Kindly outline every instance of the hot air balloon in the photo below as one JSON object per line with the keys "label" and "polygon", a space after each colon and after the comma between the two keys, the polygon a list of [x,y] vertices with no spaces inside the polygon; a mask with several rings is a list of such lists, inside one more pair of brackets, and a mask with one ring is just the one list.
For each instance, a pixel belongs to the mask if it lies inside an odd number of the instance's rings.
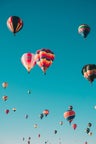
{"label": "hot air balloon", "polygon": [[88,136],[92,136],[92,132],[87,133],[90,135]]}
{"label": "hot air balloon", "polygon": [[28,117],[28,114],[25,114],[25,118],[28,119],[29,115]]}
{"label": "hot air balloon", "polygon": [[83,67],[81,72],[84,77],[89,81],[92,83],[96,77],[96,65],[94,64],[88,64]]}
{"label": "hot air balloon", "polygon": [[36,65],[35,56],[35,55],[29,52],[30,53],[24,53],[21,58],[21,61],[24,67],[27,69],[28,73],[30,72],[32,68]]}
{"label": "hot air balloon", "polygon": [[38,138],[40,138],[40,134],[38,134]]}
{"label": "hot air balloon", "polygon": [[49,114],[49,110],[45,109],[43,112],[43,115],[47,116]]}
{"label": "hot air balloon", "polygon": [[28,140],[31,140],[31,137],[28,137]]}
{"label": "hot air balloon", "polygon": [[52,65],[54,58],[55,57],[53,52],[52,51],[48,49],[43,48],[39,50],[37,50],[35,57],[37,65],[41,68],[44,73],[45,74],[46,74],[46,70]]}
{"label": "hot air balloon", "polygon": [[71,110],[73,109],[73,106],[69,106],[68,109]]}
{"label": "hot air balloon", "polygon": [[94,107],[95,111],[96,109],[96,104]]}
{"label": "hot air balloon", "polygon": [[31,94],[31,90],[26,91],[29,93],[27,94]]}
{"label": "hot air balloon", "polygon": [[15,106],[14,108],[11,109],[15,112],[16,110]]}
{"label": "hot air balloon", "polygon": [[8,96],[4,96],[2,97],[3,101],[6,101],[8,98]]}
{"label": "hot air balloon", "polygon": [[86,128],[85,131],[87,134],[90,132],[90,128]]}
{"label": "hot air balloon", "polygon": [[64,114],[64,118],[71,124],[71,123],[75,117],[75,111],[71,110],[67,110]]}
{"label": "hot air balloon", "polygon": [[90,31],[90,27],[86,24],[81,24],[78,28],[78,32],[82,37],[86,38],[88,35]]}
{"label": "hot air balloon", "polygon": [[20,31],[23,27],[23,22],[21,18],[17,16],[10,16],[7,21],[7,26],[11,32],[15,34],[16,33]]}
{"label": "hot air balloon", "polygon": [[44,116],[44,115],[42,112],[39,116],[41,120]]}
{"label": "hot air balloon", "polygon": [[9,109],[6,109],[5,112],[7,115],[9,113]]}
{"label": "hot air balloon", "polygon": [[3,82],[2,85],[3,88],[7,88],[8,87],[8,83],[7,82]]}
{"label": "hot air balloon", "polygon": [[63,121],[60,121],[59,124],[62,125],[63,125]]}
{"label": "hot air balloon", "polygon": [[57,134],[57,130],[54,130],[54,134]]}
{"label": "hot air balloon", "polygon": [[88,125],[88,127],[91,127],[92,125],[93,124],[89,122]]}
{"label": "hot air balloon", "polygon": [[37,128],[39,126],[36,124],[34,124],[34,128]]}
{"label": "hot air balloon", "polygon": [[72,124],[72,128],[75,130],[77,128],[77,124]]}

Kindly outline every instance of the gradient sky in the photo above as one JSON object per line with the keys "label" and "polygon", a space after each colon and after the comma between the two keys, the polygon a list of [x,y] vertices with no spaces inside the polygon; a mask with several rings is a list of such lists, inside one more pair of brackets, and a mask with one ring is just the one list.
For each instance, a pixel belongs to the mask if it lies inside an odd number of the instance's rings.
{"label": "gradient sky", "polygon": [[[95,0],[68,0],[9,0],[2,0],[0,3],[0,70],[0,81],[1,85],[0,92],[1,99],[0,100],[0,144],[27,144],[28,137],[31,136],[31,144],[44,144],[47,139],[49,144],[78,144],[84,144],[86,140],[90,144],[94,144],[96,141],[96,110],[93,108],[96,104],[96,80],[91,84],[81,75],[81,70],[84,65],[89,63],[96,64],[96,4]],[[41,48],[48,48],[53,51],[55,55],[55,59],[51,67],[47,71],[46,75],[44,75],[41,69],[37,65],[33,68],[29,75],[21,62],[21,56],[26,52],[30,52],[34,53]],[[23,19],[24,25],[23,29],[14,36],[7,27],[6,22],[9,17],[15,15]],[[68,108],[69,105],[72,105],[75,112],[76,112],[76,116],[72,123],[76,123],[78,128],[74,131],[67,121],[64,119],[63,114]],[[83,37],[78,34],[78,26],[83,23],[87,23],[91,28],[91,31],[87,38],[83,40]],[[49,109],[50,113],[45,119],[45,117],[41,120],[38,115],[45,109]],[[92,136],[87,135],[85,132],[88,122],[91,122],[92,124],[91,130],[93,134]],[[6,89],[2,89],[2,82],[7,81],[9,85]],[[8,96],[8,101],[4,102],[2,99],[3,94]],[[7,116],[4,111],[4,110],[9,108],[10,112]],[[59,124],[59,121],[63,121],[64,123],[61,127]],[[16,107],[17,111],[13,113],[12,108]],[[34,124],[39,124],[37,129],[34,128]],[[27,92],[30,88],[31,93],[29,96]],[[29,115],[28,119],[25,119],[25,114]],[[54,133],[55,128],[58,131],[56,135]],[[38,138],[38,134],[42,134],[40,138]],[[21,140],[25,136],[25,141]]]}

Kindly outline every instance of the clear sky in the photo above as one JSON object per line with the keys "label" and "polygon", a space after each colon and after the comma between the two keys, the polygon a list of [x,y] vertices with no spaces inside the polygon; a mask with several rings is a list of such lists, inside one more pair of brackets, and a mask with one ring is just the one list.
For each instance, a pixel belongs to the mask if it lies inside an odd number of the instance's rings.
{"label": "clear sky", "polygon": [[[0,70],[0,84],[1,82],[0,92],[0,144],[27,144],[28,137],[31,136],[31,144],[44,144],[46,140],[50,144],[78,144],[84,144],[86,140],[90,144],[94,144],[96,141],[96,110],[93,108],[96,104],[96,81],[93,82],[92,85],[85,79],[81,73],[82,67],[87,64],[91,63],[96,65],[96,4],[95,0],[53,0],[2,0],[0,3]],[[41,69],[37,65],[33,68],[29,75],[21,62],[21,57],[24,53],[29,52],[34,53],[41,48],[48,48],[54,52],[55,56],[54,62],[47,71],[46,75],[44,75]],[[18,16],[23,19],[24,25],[23,29],[14,36],[7,27],[6,22],[10,16]],[[77,129],[74,131],[67,121],[63,116],[64,112],[67,111],[69,105],[72,105],[74,110],[76,112],[76,116],[72,123],[77,123]],[[92,28],[87,38],[85,40],[82,36],[78,34],[78,26],[83,23],[87,24]],[[45,109],[48,109],[50,113],[45,119],[45,117],[41,120],[38,115]],[[93,132],[92,136],[87,135],[85,132],[88,122],[92,123],[91,131]],[[8,81],[8,87],[5,89],[2,88],[2,82]],[[8,99],[5,103],[2,99],[3,94],[8,96]],[[11,110],[7,116],[4,111],[5,109]],[[16,112],[11,111],[13,107],[16,107]],[[30,89],[32,91],[30,95],[26,92]],[[63,126],[59,125],[59,121],[63,121]],[[34,128],[34,124],[38,124],[38,128]],[[54,130],[58,130],[57,134],[54,134]],[[25,118],[25,114],[28,114],[28,119]],[[24,136],[25,141],[21,140]],[[42,135],[38,138],[38,134]]]}

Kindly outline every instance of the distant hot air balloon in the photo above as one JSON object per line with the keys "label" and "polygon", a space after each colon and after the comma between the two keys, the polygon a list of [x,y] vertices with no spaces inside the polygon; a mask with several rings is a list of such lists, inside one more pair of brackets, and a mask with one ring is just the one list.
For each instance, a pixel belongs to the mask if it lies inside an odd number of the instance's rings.
{"label": "distant hot air balloon", "polygon": [[34,54],[30,53],[24,53],[21,58],[21,61],[24,67],[27,69],[28,73],[30,72],[32,68],[36,65],[35,56]]}
{"label": "distant hot air balloon", "polygon": [[72,128],[75,130],[77,128],[77,124],[72,124]]}
{"label": "distant hot air balloon", "polygon": [[88,142],[86,140],[84,144],[88,144]]}
{"label": "distant hot air balloon", "polygon": [[22,28],[23,27],[23,23],[22,19],[17,16],[10,16],[7,21],[7,26],[11,32],[15,34],[15,33],[19,32]]}
{"label": "distant hot air balloon", "polygon": [[44,115],[42,112],[39,116],[41,120],[44,116]]}
{"label": "distant hot air balloon", "polygon": [[64,114],[64,118],[70,123],[72,122],[75,117],[75,111],[71,110],[67,110]]}
{"label": "distant hot air balloon", "polygon": [[47,116],[49,114],[49,110],[47,109],[46,108],[43,112],[43,115]]}
{"label": "distant hot air balloon", "polygon": [[57,130],[54,130],[54,134],[57,134]]}
{"label": "distant hot air balloon", "polygon": [[41,68],[45,75],[47,69],[52,65],[54,58],[55,57],[53,52],[52,51],[48,49],[43,48],[39,50],[38,49],[35,56],[37,65]]}
{"label": "distant hot air balloon", "polygon": [[88,35],[90,31],[90,27],[86,24],[81,24],[78,28],[78,33],[81,34],[82,37],[86,38]]}
{"label": "distant hot air balloon", "polygon": [[7,101],[8,97],[9,96],[4,96],[2,97],[3,101]]}
{"label": "distant hot air balloon", "polygon": [[93,124],[89,122],[88,125],[88,127],[91,127],[92,125]]}
{"label": "distant hot air balloon", "polygon": [[83,67],[81,73],[82,71],[82,74],[86,79],[92,83],[96,77],[96,65],[94,64],[88,64]]}
{"label": "distant hot air balloon", "polygon": [[15,112],[16,110],[15,106],[14,108],[11,109]]}
{"label": "distant hot air balloon", "polygon": [[9,109],[6,109],[5,112],[7,115],[9,113]]}
{"label": "distant hot air balloon", "polygon": [[90,128],[86,128],[85,131],[87,134],[90,132]]}
{"label": "distant hot air balloon", "polygon": [[70,110],[74,109],[72,108],[74,107],[70,105],[68,108]]}
{"label": "distant hot air balloon", "polygon": [[95,111],[96,109],[96,104],[94,107]]}
{"label": "distant hot air balloon", "polygon": [[62,125],[63,125],[63,121],[60,121],[59,124]]}
{"label": "distant hot air balloon", "polygon": [[2,85],[3,88],[7,88],[8,87],[8,83],[7,82],[3,82]]}
{"label": "distant hot air balloon", "polygon": [[25,114],[25,118],[28,119],[29,115],[28,117],[28,114]]}
{"label": "distant hot air balloon", "polygon": [[39,126],[36,124],[34,124],[34,128],[37,128]]}
{"label": "distant hot air balloon", "polygon": [[31,94],[31,90],[26,91],[29,93],[27,94]]}
{"label": "distant hot air balloon", "polygon": [[87,133],[90,135],[88,136],[92,136],[92,132]]}
{"label": "distant hot air balloon", "polygon": [[40,138],[40,134],[38,134],[38,138]]}

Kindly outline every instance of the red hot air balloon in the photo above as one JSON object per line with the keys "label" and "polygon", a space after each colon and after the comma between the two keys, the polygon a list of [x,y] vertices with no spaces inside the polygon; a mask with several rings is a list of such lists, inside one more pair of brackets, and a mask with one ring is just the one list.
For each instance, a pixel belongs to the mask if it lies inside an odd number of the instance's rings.
{"label": "red hot air balloon", "polygon": [[27,69],[28,73],[30,72],[32,68],[36,65],[35,56],[34,54],[30,53],[24,53],[21,58],[21,61],[24,67]]}
{"label": "red hot air balloon", "polygon": [[74,130],[77,128],[77,124],[73,124],[72,127]]}
{"label": "red hot air balloon", "polygon": [[7,26],[11,32],[15,34],[15,33],[19,32],[22,28],[23,27],[23,23],[22,19],[17,16],[10,16],[7,21]]}
{"label": "red hot air balloon", "polygon": [[72,110],[68,110],[64,113],[64,117],[70,124],[72,122],[75,117],[75,112]]}
{"label": "red hot air balloon", "polygon": [[7,115],[9,113],[9,109],[6,109],[5,112]]}
{"label": "red hot air balloon", "polygon": [[8,97],[9,96],[4,96],[2,97],[3,101],[7,101]]}
{"label": "red hot air balloon", "polygon": [[49,110],[45,109],[43,112],[43,115],[47,116],[49,114]]}
{"label": "red hot air balloon", "polygon": [[45,74],[46,74],[46,70],[52,65],[54,58],[55,57],[53,52],[52,51],[48,49],[43,48],[39,50],[38,49],[35,56],[37,65],[41,68],[44,73]]}

